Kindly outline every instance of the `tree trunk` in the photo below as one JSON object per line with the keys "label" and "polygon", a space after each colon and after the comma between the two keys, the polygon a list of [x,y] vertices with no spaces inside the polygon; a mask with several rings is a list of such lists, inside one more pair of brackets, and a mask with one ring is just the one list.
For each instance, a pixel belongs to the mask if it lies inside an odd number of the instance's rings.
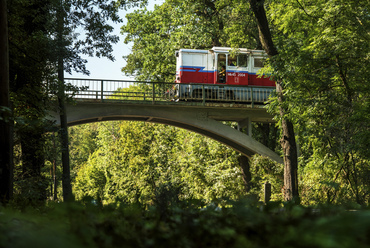
{"label": "tree trunk", "polygon": [[18,133],[20,140],[22,151],[22,179],[26,182],[21,185],[22,189],[22,196],[30,202],[37,203],[45,202],[47,195],[47,187],[45,178],[41,175],[41,169],[44,164],[44,154],[42,150],[45,141],[42,136],[42,133],[37,129],[33,129],[31,130],[25,130]]}
{"label": "tree trunk", "polygon": [[297,150],[293,126],[292,122],[285,118],[284,119],[285,111],[282,105],[283,101],[284,101],[283,97],[281,84],[277,83],[276,85],[278,97],[280,104],[279,110],[281,118],[282,133],[282,137],[280,141],[283,150],[284,158],[284,200],[289,201],[299,197],[298,186],[298,177],[297,173],[298,167],[297,154]]}
{"label": "tree trunk", "polygon": [[[12,196],[13,156],[13,149],[12,121],[10,118],[10,112],[3,112],[0,108],[0,203],[6,204]],[[8,36],[7,13],[7,0],[0,0],[0,107],[4,107],[10,110],[11,106],[9,94],[9,59]]]}
{"label": "tree trunk", "polygon": [[[297,171],[298,165],[296,145],[294,131],[292,122],[285,117],[286,109],[284,109],[283,87],[280,81],[276,81],[276,91],[278,96],[280,116],[282,125],[282,138],[280,141],[284,154],[284,201],[290,201],[299,198]],[[255,16],[258,27],[260,39],[263,47],[267,54],[272,57],[278,54],[273,42],[269,27],[269,25],[264,7],[264,0],[249,0],[251,8]]]}
{"label": "tree trunk", "polygon": [[62,158],[62,177],[63,199],[65,201],[69,201],[73,200],[72,190],[70,176],[70,171],[69,148],[69,142],[68,133],[67,118],[65,105],[64,82],[59,78],[59,83],[60,85],[59,90],[58,97],[60,116],[60,131],[59,133],[61,142]]}
{"label": "tree trunk", "polygon": [[56,174],[56,162],[54,159],[53,164],[53,170],[52,168],[53,174],[53,190],[52,194],[53,198],[53,201],[57,201],[58,199],[58,193],[57,195],[58,189],[57,191],[58,187],[58,182]]}
{"label": "tree trunk", "polygon": [[60,131],[59,133],[61,142],[62,158],[62,177],[63,199],[65,201],[72,201],[73,197],[70,176],[69,146],[68,131],[66,110],[65,103],[65,96],[64,73],[64,49],[63,44],[64,39],[63,35],[64,27],[64,18],[63,1],[60,1],[60,3],[57,20],[58,24],[58,51],[59,49],[58,56],[58,100],[60,115]]}
{"label": "tree trunk", "polygon": [[249,158],[243,155],[240,155],[238,158],[239,164],[242,170],[243,174],[243,179],[246,191],[247,192],[249,192],[251,189],[251,182],[250,184],[251,178],[250,167]]}

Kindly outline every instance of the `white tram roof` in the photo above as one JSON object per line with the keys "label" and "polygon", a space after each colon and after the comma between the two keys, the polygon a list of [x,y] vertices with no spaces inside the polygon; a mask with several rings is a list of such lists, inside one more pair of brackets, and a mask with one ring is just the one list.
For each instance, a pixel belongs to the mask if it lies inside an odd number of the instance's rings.
{"label": "white tram roof", "polygon": [[[256,50],[244,48],[237,48],[238,52],[245,53],[247,53],[259,55],[265,55],[265,51],[263,50]],[[234,49],[230,47],[214,47],[210,50],[214,52],[225,53],[229,53],[229,52]]]}
{"label": "white tram roof", "polygon": [[207,54],[208,52],[208,50],[204,50],[192,49],[181,49],[178,51],[182,52],[195,53],[203,53]]}
{"label": "white tram roof", "polygon": [[[200,53],[204,54],[208,53],[208,51],[212,52],[221,53],[228,53],[234,48],[226,47],[213,47],[213,48],[209,50],[191,49],[182,49],[178,50],[181,52],[190,53]],[[262,50],[255,50],[243,48],[238,48],[237,50],[242,53],[248,53],[258,55],[265,55],[265,52]]]}

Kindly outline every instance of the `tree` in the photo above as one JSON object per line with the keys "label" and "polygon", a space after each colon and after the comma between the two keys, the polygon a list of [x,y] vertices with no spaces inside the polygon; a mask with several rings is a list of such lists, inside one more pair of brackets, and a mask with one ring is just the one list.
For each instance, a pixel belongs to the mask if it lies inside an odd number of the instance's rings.
{"label": "tree", "polygon": [[[116,22],[122,21],[117,14],[120,7],[134,5],[141,2],[145,3],[146,1],[135,0],[129,1],[120,1],[116,3],[115,1],[105,1],[101,0],[97,1],[84,0],[84,1],[62,0],[56,2],[55,10],[57,15],[56,22],[57,23],[55,32],[56,42],[56,58],[55,62],[57,66],[58,80],[58,99],[61,123],[60,134],[62,148],[63,180],[63,194],[64,200],[69,200],[73,199],[72,190],[70,182],[70,171],[67,121],[65,105],[65,98],[64,71],[71,73],[72,70],[89,74],[85,66],[86,60],[81,59],[81,54],[86,54],[90,56],[106,57],[113,60],[111,43],[115,43],[119,40],[117,36],[109,34],[113,29],[107,22],[109,20]],[[85,35],[82,39],[78,39],[78,34],[74,33],[77,28],[81,28],[85,31]]]}
{"label": "tree", "polygon": [[[279,105],[279,109],[282,132],[282,137],[280,142],[283,150],[284,158],[284,198],[287,202],[299,197],[298,188],[298,177],[297,173],[298,169],[297,150],[294,131],[292,122],[286,116],[286,114],[289,110],[284,107],[284,94],[283,96],[284,87],[282,79],[277,79],[276,84],[276,89]],[[269,25],[264,7],[264,0],[250,0],[249,2],[252,10],[256,18],[260,38],[263,48],[270,57],[278,56],[278,52],[274,44],[270,30]]]}
{"label": "tree", "polygon": [[[43,121],[47,109],[51,107],[50,92],[57,92],[56,73],[61,72],[75,70],[81,72],[88,73],[85,66],[86,60],[81,58],[81,54],[105,56],[113,60],[111,43],[117,41],[118,37],[109,34],[112,30],[111,26],[107,24],[107,20],[120,21],[117,8],[134,6],[146,2],[137,0],[116,2],[112,1],[79,1],[69,0],[63,1],[45,0],[41,1],[29,0],[24,1],[14,0],[8,8],[10,47],[10,86],[13,93],[12,98],[14,106],[14,115],[17,120],[15,128],[17,132],[18,142],[21,146],[22,159],[21,181],[29,185],[38,185],[38,181],[41,177],[41,169],[43,165],[44,134],[50,124]],[[71,195],[70,186],[68,190],[69,166],[65,166],[65,191]],[[76,29],[82,26],[87,32],[78,38]],[[9,107],[1,108],[2,113],[9,115]],[[68,150],[63,148],[64,160],[68,159]],[[45,198],[45,194],[40,192],[36,198]],[[68,137],[63,139],[64,146],[67,147]],[[64,103],[64,97],[60,96],[60,102]],[[60,92],[64,92],[64,84],[58,84],[63,87]],[[7,184],[6,178],[0,182]],[[6,34],[0,37],[7,39]],[[6,70],[6,64],[1,68]],[[7,135],[0,135],[5,139]],[[8,149],[1,149],[5,152]],[[36,180],[37,184],[31,181]],[[59,21],[59,25],[54,25]],[[6,94],[6,89],[2,93]],[[5,96],[2,100],[7,100]]]}
{"label": "tree", "polygon": [[11,113],[11,109],[9,93],[9,60],[8,39],[7,6],[7,0],[1,0],[0,3],[0,70],[0,202],[5,203],[9,200],[12,194],[12,142],[11,121],[10,117]]}
{"label": "tree", "polygon": [[[369,6],[360,1],[324,1],[318,0],[305,2],[299,1],[287,1],[270,4],[270,15],[276,31],[285,34],[275,37],[280,51],[278,61],[284,61],[284,65],[274,65],[280,69],[279,76],[285,79],[285,87],[287,94],[286,103],[290,110],[289,117],[295,122],[299,132],[302,154],[302,159],[307,165],[304,169],[304,188],[312,187],[319,191],[305,190],[307,194],[315,192],[312,196],[326,202],[354,201],[360,204],[368,203],[369,173],[368,166],[370,154],[365,140],[370,136],[369,117],[369,80],[365,75],[369,74],[369,24]],[[317,179],[320,183],[313,187],[311,181]],[[318,178],[313,175],[322,174]]]}
{"label": "tree", "polygon": [[48,62],[50,55],[49,49],[50,45],[50,40],[47,35],[48,17],[50,4],[50,0],[40,1],[33,1],[13,1],[9,6],[9,24],[10,70],[10,85],[15,121],[15,146],[20,147],[21,155],[21,163],[15,165],[14,172],[15,178],[14,182],[16,197],[20,197],[29,201],[44,201],[46,198],[46,185],[43,183],[44,179],[41,173],[44,162],[44,135],[46,127],[50,125],[45,119],[46,113],[46,109],[50,106],[49,97],[46,91],[44,82],[46,81],[47,75],[50,71]]}

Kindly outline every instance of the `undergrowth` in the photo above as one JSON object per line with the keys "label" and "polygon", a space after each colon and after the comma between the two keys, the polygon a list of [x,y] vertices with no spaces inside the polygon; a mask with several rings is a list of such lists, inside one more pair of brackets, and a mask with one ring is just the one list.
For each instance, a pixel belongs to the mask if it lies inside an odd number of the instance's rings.
{"label": "undergrowth", "polygon": [[64,247],[176,247],[326,247],[370,247],[370,212],[366,210],[349,211],[339,207],[331,206],[323,206],[316,208],[310,208],[273,202],[266,205],[245,199],[237,201],[228,201],[226,207],[219,207],[215,204],[205,206],[200,202],[191,201],[187,202],[176,201],[147,206],[137,204],[125,205],[118,203],[106,206],[100,206],[90,201],[54,204],[42,209],[29,209],[21,211],[8,208],[0,208],[0,247],[16,248],[21,247]]}

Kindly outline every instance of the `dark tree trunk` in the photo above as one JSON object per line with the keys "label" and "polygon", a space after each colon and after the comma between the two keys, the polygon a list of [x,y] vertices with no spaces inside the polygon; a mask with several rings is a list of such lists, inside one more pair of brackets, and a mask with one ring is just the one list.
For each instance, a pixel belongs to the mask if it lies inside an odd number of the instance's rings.
{"label": "dark tree trunk", "polygon": [[243,174],[243,179],[246,191],[247,192],[249,192],[251,189],[251,178],[250,167],[249,158],[243,155],[240,155],[238,158],[239,164],[242,170]]}
{"label": "dark tree trunk", "polygon": [[284,100],[283,98],[282,87],[280,83],[277,83],[276,85],[278,97],[280,104],[279,110],[281,118],[282,133],[282,137],[280,141],[283,150],[284,158],[284,200],[289,201],[299,197],[298,186],[298,177],[297,173],[298,167],[297,152],[297,148],[295,138],[294,130],[292,122],[285,118],[285,109],[281,106]]}
{"label": "dark tree trunk", "polygon": [[47,184],[46,180],[41,173],[41,169],[44,164],[44,154],[43,152],[44,140],[42,136],[42,132],[37,130],[26,130],[17,134],[20,136],[20,140],[22,151],[22,178],[26,183],[22,185],[22,192],[32,192],[32,194],[24,193],[23,196],[25,196],[29,202],[33,202],[37,203],[46,201],[47,195]]}
{"label": "dark tree trunk", "polygon": [[[4,112],[0,110],[0,133],[0,203],[6,204],[12,195],[13,160],[13,147],[12,122],[8,115]],[[9,110],[11,109],[11,105],[9,95],[9,59],[8,36],[7,13],[7,0],[0,0],[0,107],[5,107]]]}
{"label": "dark tree trunk", "polygon": [[[278,96],[280,116],[282,121],[282,138],[280,141],[284,154],[284,200],[290,201],[296,198],[299,198],[298,187],[297,170],[298,166],[296,145],[294,131],[292,122],[285,117],[286,110],[283,106],[284,99],[283,96],[283,87],[280,81],[276,81],[276,91]],[[260,39],[263,47],[267,54],[272,57],[278,54],[273,42],[269,27],[269,25],[264,7],[264,0],[249,0],[251,8],[255,16],[258,27]]]}
{"label": "dark tree trunk", "polygon": [[62,177],[63,199],[65,201],[69,201],[73,200],[72,189],[71,185],[70,172],[69,148],[68,128],[67,123],[67,118],[65,105],[64,82],[59,77],[59,84],[60,84],[58,97],[60,116],[60,129],[59,133],[61,142],[62,156]]}
{"label": "dark tree trunk", "polygon": [[58,200],[58,193],[57,195],[58,189],[57,191],[58,187],[58,180],[56,174],[56,162],[54,159],[53,164],[53,170],[52,168],[53,174],[52,172],[53,176],[53,181],[52,186],[53,184],[53,190],[52,194],[53,196],[53,200],[56,201]]}
{"label": "dark tree trunk", "polygon": [[72,201],[74,198],[72,192],[70,173],[69,147],[68,131],[66,110],[65,103],[65,96],[64,73],[64,43],[64,38],[63,34],[64,28],[64,17],[65,15],[63,7],[63,1],[60,1],[60,3],[57,20],[58,30],[58,51],[58,85],[59,83],[58,92],[58,100],[60,115],[60,129],[59,133],[61,142],[62,156],[62,177],[63,199],[65,201]]}

